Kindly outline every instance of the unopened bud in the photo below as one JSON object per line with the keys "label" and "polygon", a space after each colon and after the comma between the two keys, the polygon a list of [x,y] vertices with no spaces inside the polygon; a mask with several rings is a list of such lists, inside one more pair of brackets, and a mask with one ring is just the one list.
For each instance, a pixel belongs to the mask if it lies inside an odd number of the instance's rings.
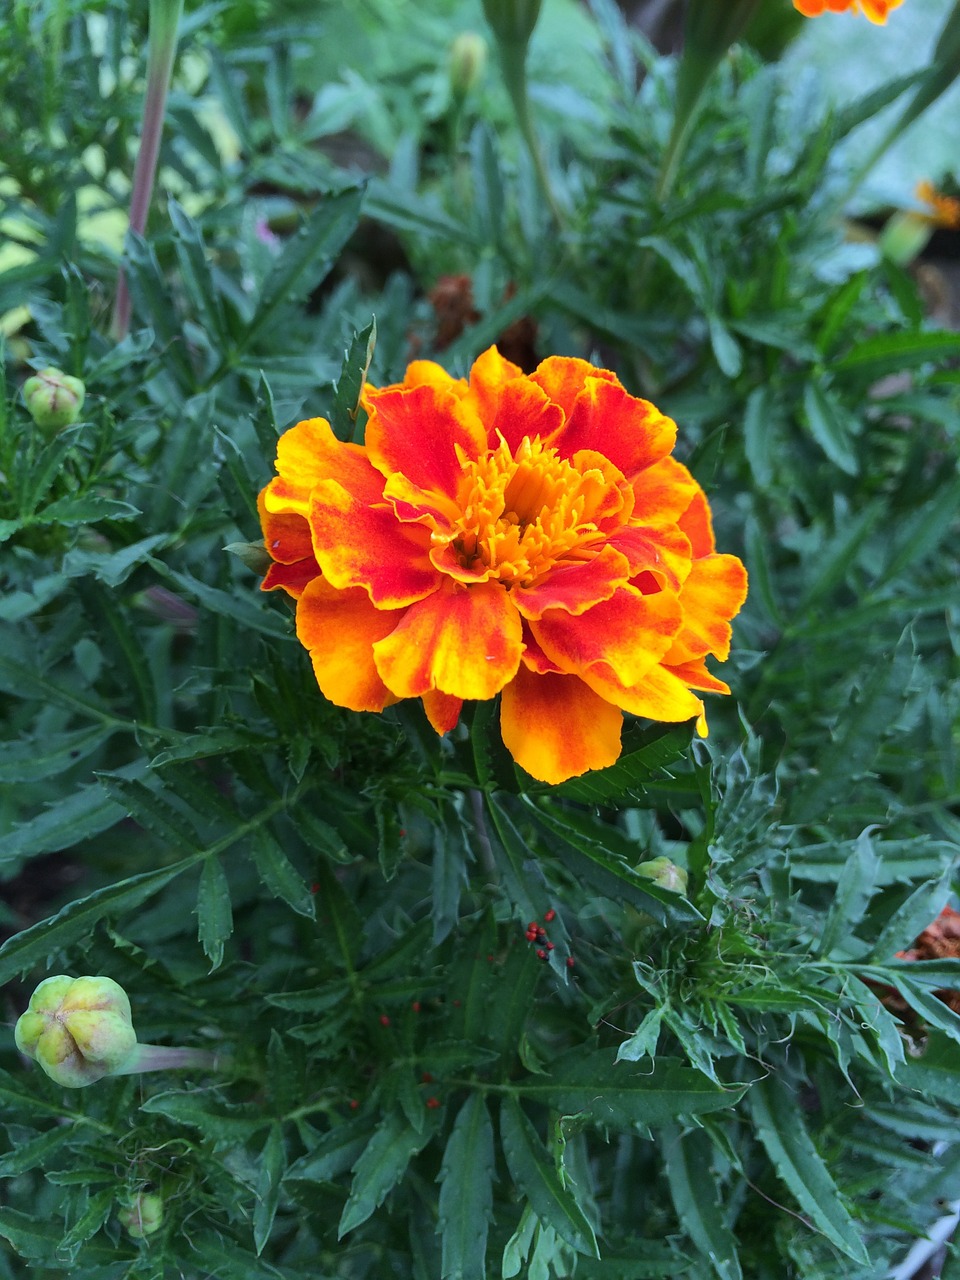
{"label": "unopened bud", "polygon": [[456,102],[463,102],[480,81],[485,67],[487,55],[487,43],[481,34],[474,32],[463,32],[454,39],[450,48],[448,71],[452,96]]}
{"label": "unopened bud", "polygon": [[157,1231],[162,1224],[163,1214],[163,1199],[158,1193],[140,1192],[130,1204],[118,1212],[119,1221],[131,1237],[139,1239],[150,1235]]}
{"label": "unopened bud", "polygon": [[643,877],[651,880],[664,888],[680,894],[685,895],[687,890],[687,872],[664,856],[661,856],[641,864],[635,868],[638,874]]}
{"label": "unopened bud", "polygon": [[24,382],[23,393],[27,408],[37,426],[46,431],[58,431],[76,422],[80,416],[85,397],[85,387],[82,381],[66,374],[54,367],[48,367]]}
{"label": "unopened bud", "polygon": [[128,997],[121,987],[110,978],[89,976],[76,978],[60,975],[44,980],[33,993],[28,1008],[16,1023],[15,1038],[19,1050],[36,1061],[50,1078],[65,1087],[82,1087],[120,1070],[131,1058],[137,1046]]}

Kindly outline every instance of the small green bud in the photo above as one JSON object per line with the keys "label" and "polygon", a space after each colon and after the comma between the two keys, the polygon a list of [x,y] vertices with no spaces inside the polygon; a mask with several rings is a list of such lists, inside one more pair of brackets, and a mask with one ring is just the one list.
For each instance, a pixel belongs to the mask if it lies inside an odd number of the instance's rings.
{"label": "small green bud", "polygon": [[140,1192],[129,1205],[118,1212],[118,1217],[121,1224],[133,1238],[140,1239],[155,1233],[162,1225],[163,1215],[163,1199],[158,1193]]}
{"label": "small green bud", "polygon": [[134,1054],[137,1044],[128,997],[118,984],[108,977],[85,976],[74,979],[65,974],[44,980],[33,993],[27,1010],[18,1020],[15,1030],[16,1043],[21,1052],[35,1060],[49,1077],[66,1088],[82,1087],[121,1070]]}
{"label": "small green bud", "polygon": [[463,32],[457,36],[451,44],[449,56],[449,81],[453,99],[457,102],[463,102],[480,81],[486,63],[488,46],[483,36],[475,32]]}
{"label": "small green bud", "polygon": [[687,889],[687,872],[662,855],[647,862],[641,864],[635,868],[640,876],[650,879],[662,887],[685,896]]}
{"label": "small green bud", "polygon": [[36,425],[46,431],[58,431],[76,422],[80,416],[85,397],[85,386],[81,380],[65,374],[57,368],[49,367],[28,379],[23,385],[23,394],[26,405]]}

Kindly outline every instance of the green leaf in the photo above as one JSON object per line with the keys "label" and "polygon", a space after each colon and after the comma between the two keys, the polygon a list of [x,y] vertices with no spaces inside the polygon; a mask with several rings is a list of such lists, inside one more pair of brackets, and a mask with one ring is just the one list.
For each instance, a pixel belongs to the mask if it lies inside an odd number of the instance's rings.
{"label": "green leaf", "polygon": [[923,884],[913,891],[887,921],[871,950],[871,957],[881,961],[892,958],[896,952],[907,949],[924,929],[937,918],[950,895],[954,876],[954,867],[946,868],[937,880]]}
{"label": "green leaf", "polygon": [[48,852],[60,852],[111,827],[124,816],[124,809],[108,797],[100,784],[80,788],[64,800],[52,805],[34,818],[23,823],[4,837],[0,857],[0,867],[8,866],[20,858]]}
{"label": "green leaf", "polygon": [[222,302],[214,282],[208,259],[208,251],[198,226],[174,199],[167,202],[167,210],[175,235],[175,245],[184,287],[197,314],[210,334],[216,337],[218,346],[222,349],[227,346],[228,332]]}
{"label": "green leaf", "polygon": [[[377,338],[376,317],[363,329],[355,332],[345,356],[340,376],[336,386],[329,421],[334,434],[342,441],[356,441],[361,412],[360,397],[371,365]],[[358,442],[362,442],[362,433]]]}
{"label": "green leaf", "polygon": [[198,926],[198,937],[204,951],[211,963],[211,972],[222,964],[225,943],[233,931],[233,918],[229,885],[219,859],[212,854],[205,859],[200,878],[197,906]]}
{"label": "green leaf", "polygon": [[436,947],[448,936],[457,923],[461,893],[467,882],[467,865],[469,854],[463,826],[458,814],[447,812],[442,822],[435,825],[433,833],[433,851],[431,913],[433,922],[433,943]]}
{"label": "green leaf", "polygon": [[88,756],[107,741],[115,731],[113,727],[96,724],[83,729],[60,734],[46,734],[41,737],[0,743],[0,783],[35,781],[60,774]]}
{"label": "green leaf", "polygon": [[743,419],[744,441],[744,451],[757,488],[761,490],[768,488],[773,478],[777,444],[771,403],[772,399],[768,386],[762,386],[754,389],[747,398]]}
{"label": "green leaf", "polygon": [[831,372],[835,374],[851,373],[872,382],[886,373],[898,372],[907,368],[928,363],[942,364],[960,357],[960,335],[951,331],[925,331],[878,335],[861,342],[844,356],[831,361]]}
{"label": "green leaf", "polygon": [[590,804],[600,804],[629,795],[643,794],[644,785],[651,781],[669,765],[686,754],[693,736],[694,720],[680,724],[653,724],[631,738],[629,748],[616,763],[604,769],[591,772],[552,789],[550,794]]}
{"label": "green leaf", "polygon": [[258,1132],[271,1124],[271,1117],[263,1112],[263,1107],[255,1104],[233,1107],[220,1101],[215,1095],[193,1090],[189,1091],[171,1090],[147,1098],[140,1105],[141,1111],[165,1116],[176,1123],[198,1130],[204,1139],[218,1146],[233,1147],[245,1142]]}
{"label": "green leaf", "polygon": [[571,1247],[588,1256],[600,1257],[592,1226],[572,1195],[563,1184],[550,1155],[545,1149],[533,1125],[520,1106],[516,1098],[508,1095],[503,1099],[500,1121],[501,1139],[508,1169],[517,1188],[527,1199],[538,1218],[553,1228]]}
{"label": "green leaf", "polygon": [[567,1114],[581,1114],[592,1123],[622,1129],[632,1129],[635,1124],[655,1126],[681,1116],[699,1114],[734,1106],[743,1094],[744,1086],[721,1087],[708,1080],[701,1072],[685,1067],[670,1059],[659,1059],[654,1071],[639,1071],[630,1063],[615,1063],[612,1051],[577,1049],[555,1059],[549,1077],[537,1077],[515,1087],[522,1096]]}
{"label": "green leaf", "polygon": [[941,1031],[960,1045],[960,1016],[935,995],[897,973],[892,973],[891,982],[902,997],[927,1025]]}
{"label": "green leaf", "polygon": [[338,1239],[366,1221],[383,1202],[388,1194],[403,1176],[412,1157],[421,1151],[433,1135],[434,1128],[428,1125],[422,1133],[418,1133],[403,1116],[393,1112],[381,1124],[356,1163],[350,1193],[339,1222]]}
{"label": "green leaf", "polygon": [[954,1109],[960,1094],[960,1047],[948,1037],[934,1030],[928,1034],[922,1054],[918,1057],[908,1057],[898,1071],[898,1079],[906,1088],[916,1090],[928,1100],[937,1099]]}
{"label": "green leaf", "polygon": [[364,192],[363,186],[353,186],[335,195],[322,195],[314,212],[285,246],[264,284],[258,304],[241,344],[245,350],[274,320],[279,308],[306,297],[325,278],[343,246],[356,229]]}
{"label": "green leaf", "polygon": [[446,1146],[438,1180],[440,1185],[438,1230],[442,1238],[442,1280],[486,1280],[486,1246],[488,1229],[493,1213],[494,1148],[492,1126],[483,1094],[477,1089],[471,1093],[458,1114]]}
{"label": "green leaf", "polygon": [[540,919],[551,906],[542,872],[537,863],[536,857],[517,829],[500,795],[488,796],[488,806],[498,840],[491,838],[490,845],[507,894],[521,917],[527,921]]}
{"label": "green leaf", "polygon": [[870,1261],[855,1224],[843,1204],[838,1190],[806,1129],[796,1097],[772,1075],[751,1087],[748,1094],[748,1102],[757,1134],[778,1174],[812,1222],[838,1249],[858,1263],[866,1265]]}
{"label": "green leaf", "polygon": [[666,1012],[666,1006],[659,1005],[647,1013],[634,1033],[618,1047],[616,1061],[637,1062],[648,1056],[655,1060],[657,1044],[659,1040],[661,1024]]}
{"label": "green leaf", "polygon": [[712,1167],[712,1145],[706,1134],[699,1130],[683,1133],[673,1125],[667,1125],[661,1136],[661,1145],[671,1194],[680,1226],[711,1265],[716,1276],[723,1280],[742,1280],[742,1272],[736,1249],[736,1241],[718,1204],[718,1179]]}
{"label": "green leaf", "polygon": [[811,381],[805,384],[803,401],[806,418],[812,436],[828,459],[848,475],[855,476],[859,470],[859,463],[853,443],[849,416],[836,397],[819,384]]}
{"label": "green leaf", "polygon": [[128,502],[95,495],[61,497],[33,516],[33,522],[41,524],[58,524],[68,527],[93,523],[103,520],[130,520],[143,513]]}
{"label": "green leaf", "polygon": [[587,815],[570,810],[556,811],[542,805],[531,809],[533,816],[552,835],[560,840],[552,846],[556,855],[578,879],[585,881],[614,901],[626,901],[662,923],[670,921],[690,922],[703,919],[696,908],[683,896],[638,875],[627,861],[610,852],[623,838],[621,833]]}
{"label": "green leaf", "polygon": [[31,967],[42,965],[48,957],[89,935],[97,923],[106,917],[135,909],[183,872],[196,865],[202,855],[194,855],[171,865],[116,882],[67,905],[58,914],[27,929],[7,940],[0,949],[0,985]]}
{"label": "green leaf", "polygon": [[828,956],[841,939],[853,930],[862,918],[873,894],[879,863],[868,831],[864,831],[858,839],[840,877],[822,928],[817,954],[821,956]]}
{"label": "green leaf", "polygon": [[278,1206],[286,1160],[281,1125],[275,1122],[271,1127],[267,1140],[261,1153],[256,1191],[256,1202],[253,1218],[254,1242],[257,1254],[261,1255],[270,1235]]}
{"label": "green leaf", "polygon": [[112,799],[131,817],[165,844],[185,852],[197,852],[199,841],[196,831],[182,814],[173,808],[159,793],[160,785],[155,789],[136,779],[126,778],[119,774],[101,773],[98,778]]}
{"label": "green leaf", "polygon": [[297,913],[313,920],[316,914],[316,904],[312,893],[275,838],[265,829],[261,828],[255,834],[251,848],[251,855],[263,883],[274,896],[283,900]]}
{"label": "green leaf", "polygon": [[[27,1141],[20,1142],[14,1150],[0,1156],[0,1177],[14,1177],[36,1168],[43,1169],[51,1156],[69,1141],[77,1139],[74,1126],[68,1125],[56,1128]],[[4,1091],[0,1080],[0,1099],[4,1098]]]}

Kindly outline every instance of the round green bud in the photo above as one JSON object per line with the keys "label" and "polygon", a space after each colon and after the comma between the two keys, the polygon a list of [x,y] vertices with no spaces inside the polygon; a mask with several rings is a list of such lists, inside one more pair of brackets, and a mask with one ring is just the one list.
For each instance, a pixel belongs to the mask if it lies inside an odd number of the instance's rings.
{"label": "round green bud", "polygon": [[639,865],[635,868],[638,874],[653,881],[662,887],[685,896],[687,889],[687,871],[679,867],[666,857],[661,856]]}
{"label": "round green bud", "polygon": [[487,43],[481,34],[467,31],[457,35],[450,47],[448,70],[451,92],[455,101],[462,103],[479,82],[485,67],[487,55]]}
{"label": "round green bud", "polygon": [[121,1224],[133,1238],[140,1239],[155,1233],[162,1225],[163,1215],[163,1197],[156,1193],[140,1192],[130,1204],[119,1211],[118,1217]]}
{"label": "round green bud", "polygon": [[24,399],[29,412],[37,426],[46,431],[58,431],[76,422],[80,416],[85,397],[85,387],[82,381],[66,374],[54,367],[49,367],[28,379],[23,386]]}
{"label": "round green bud", "polygon": [[36,1061],[49,1077],[65,1087],[83,1087],[119,1070],[129,1061],[137,1046],[128,997],[118,984],[108,977],[59,975],[43,981],[34,992],[27,1010],[18,1020],[15,1030],[16,1043],[21,1052]]}

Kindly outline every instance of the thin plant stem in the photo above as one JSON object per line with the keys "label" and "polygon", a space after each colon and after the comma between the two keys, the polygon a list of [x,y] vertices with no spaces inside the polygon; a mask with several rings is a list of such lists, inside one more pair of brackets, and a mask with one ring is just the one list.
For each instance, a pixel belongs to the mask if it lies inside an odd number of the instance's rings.
{"label": "thin plant stem", "polygon": [[527,42],[499,40],[498,49],[505,84],[509,93],[520,132],[534,167],[537,179],[558,228],[564,229],[566,220],[555,194],[535,130],[530,109],[526,65]]}
{"label": "thin plant stem", "polygon": [[[167,96],[176,52],[177,32],[184,0],[150,0],[150,46],[148,60],[148,79],[140,141],[134,175],[130,206],[129,229],[140,236],[144,233],[153,192],[163,128]],[[125,271],[120,267],[112,326],[112,332],[117,341],[122,341],[130,330],[131,302]]]}

